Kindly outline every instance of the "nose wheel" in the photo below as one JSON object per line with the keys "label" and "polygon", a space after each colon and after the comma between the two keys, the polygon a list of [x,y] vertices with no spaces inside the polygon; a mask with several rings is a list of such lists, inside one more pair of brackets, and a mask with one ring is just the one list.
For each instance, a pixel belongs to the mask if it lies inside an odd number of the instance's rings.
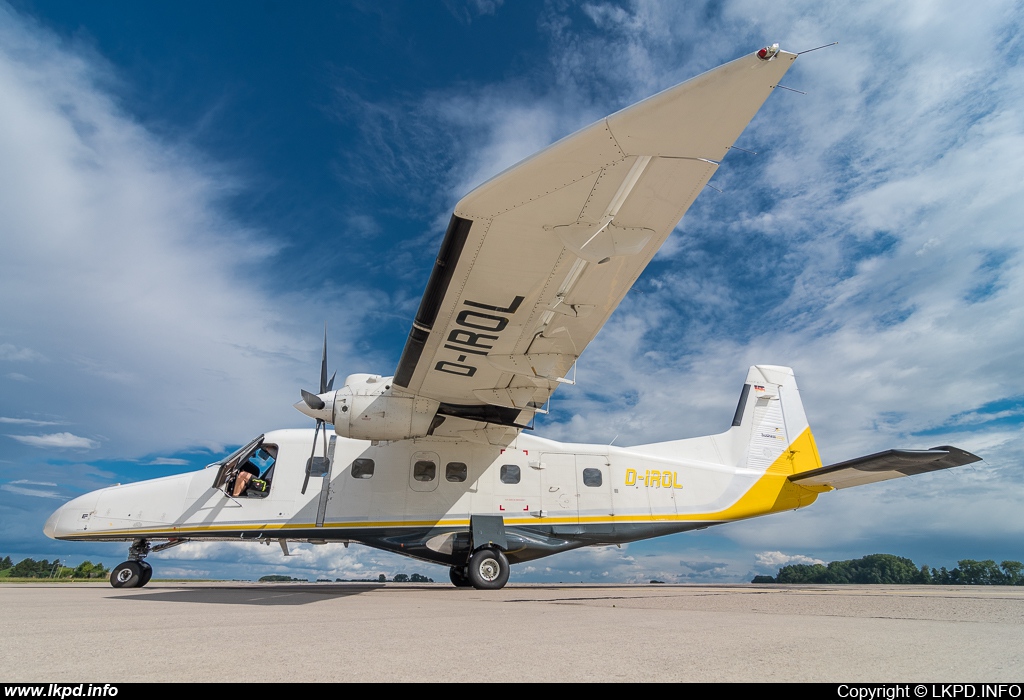
{"label": "nose wheel", "polygon": [[153,574],[153,569],[151,565],[143,561],[136,562],[140,567],[142,571],[138,587],[142,587],[148,584]]}
{"label": "nose wheel", "polygon": [[146,539],[135,540],[129,548],[129,560],[121,563],[112,571],[109,579],[112,587],[117,588],[133,588],[145,586],[152,579],[153,570],[151,566],[143,560],[151,552],[151,546]]}
{"label": "nose wheel", "polygon": [[[115,567],[110,576],[110,583],[115,588],[133,588],[142,586],[143,568],[140,562],[134,561],[126,561]],[[151,576],[151,567],[146,565]]]}

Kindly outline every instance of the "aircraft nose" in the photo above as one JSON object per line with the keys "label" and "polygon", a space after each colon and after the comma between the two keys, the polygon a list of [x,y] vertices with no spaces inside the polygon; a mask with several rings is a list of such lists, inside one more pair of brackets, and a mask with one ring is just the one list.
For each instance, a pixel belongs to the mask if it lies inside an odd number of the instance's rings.
{"label": "aircraft nose", "polygon": [[64,511],[64,506],[60,507],[49,517],[44,525],[43,531],[46,536],[52,539],[57,539],[62,533],[58,532],[58,524],[63,511]]}

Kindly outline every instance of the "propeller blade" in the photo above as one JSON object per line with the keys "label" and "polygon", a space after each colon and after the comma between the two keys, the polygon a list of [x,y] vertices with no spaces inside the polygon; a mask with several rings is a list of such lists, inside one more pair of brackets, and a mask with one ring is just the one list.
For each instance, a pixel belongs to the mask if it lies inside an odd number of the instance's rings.
{"label": "propeller blade", "polygon": [[[321,427],[325,423],[318,419],[316,423],[316,428],[314,434],[310,458],[307,462],[307,466],[305,476],[301,490],[301,494],[305,494],[310,476],[310,467],[315,453],[317,437]],[[326,438],[326,426],[323,432]]]}
{"label": "propeller blade", "polygon": [[325,402],[318,396],[303,389],[301,393],[303,400],[308,407],[314,410],[322,410],[325,406]]}
{"label": "propeller blade", "polygon": [[332,390],[335,377],[336,377],[336,373],[337,372],[333,373],[330,380],[327,385],[326,390],[328,392]]}
{"label": "propeller blade", "polygon": [[319,393],[324,393],[328,391],[327,380],[327,328],[325,323],[324,343],[323,348],[321,369],[320,378],[320,389]]}

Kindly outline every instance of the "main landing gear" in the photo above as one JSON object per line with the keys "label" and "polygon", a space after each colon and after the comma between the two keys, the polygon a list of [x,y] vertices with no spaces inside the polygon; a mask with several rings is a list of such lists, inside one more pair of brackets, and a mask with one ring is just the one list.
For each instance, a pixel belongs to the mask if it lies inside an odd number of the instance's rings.
{"label": "main landing gear", "polygon": [[457,587],[471,587],[472,585],[467,575],[465,567],[451,567],[449,573],[450,579],[452,584]]}
{"label": "main landing gear", "polygon": [[501,589],[507,583],[510,573],[510,565],[506,557],[501,550],[496,548],[485,547],[476,551],[471,557],[466,567],[450,567],[450,580],[457,587],[473,587],[480,590],[494,590]]}

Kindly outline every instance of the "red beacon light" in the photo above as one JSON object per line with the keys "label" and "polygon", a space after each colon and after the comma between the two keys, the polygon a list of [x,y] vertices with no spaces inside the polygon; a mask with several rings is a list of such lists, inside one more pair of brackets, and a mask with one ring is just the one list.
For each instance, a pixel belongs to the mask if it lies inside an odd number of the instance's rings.
{"label": "red beacon light", "polygon": [[775,42],[775,44],[761,48],[756,54],[759,59],[764,60],[771,60],[779,53],[779,44]]}

